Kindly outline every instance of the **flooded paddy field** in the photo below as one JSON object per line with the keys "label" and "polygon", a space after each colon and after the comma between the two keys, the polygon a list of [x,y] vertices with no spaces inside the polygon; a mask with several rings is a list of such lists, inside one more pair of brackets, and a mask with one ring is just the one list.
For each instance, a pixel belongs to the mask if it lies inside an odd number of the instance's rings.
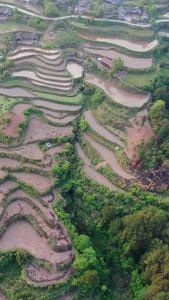
{"label": "flooded paddy field", "polygon": [[149,95],[147,94],[135,94],[124,90],[119,88],[116,83],[112,80],[112,81],[104,79],[96,75],[86,74],[85,79],[86,82],[93,84],[104,90],[103,91],[107,94],[107,95],[115,101],[125,106],[130,107],[141,107],[146,103],[147,103],[149,99]]}
{"label": "flooded paddy field", "polygon": [[68,62],[67,66],[67,70],[70,72],[73,77],[74,78],[78,78],[82,77],[83,73],[84,70],[82,66],[76,63],[72,62]]}
{"label": "flooded paddy field", "polygon": [[21,88],[13,87],[15,88],[6,88],[0,87],[0,94],[12,97],[24,97],[33,98],[35,97],[32,93],[25,90]]}
{"label": "flooded paddy field", "polygon": [[135,41],[131,40],[126,40],[119,38],[115,38],[107,36],[108,37],[102,36],[93,35],[82,33],[78,33],[78,35],[85,39],[99,42],[103,42],[116,45],[127,49],[132,51],[139,52],[146,52],[151,50],[155,48],[158,44],[158,40],[156,39],[152,42]]}
{"label": "flooded paddy field", "polygon": [[62,104],[51,102],[46,101],[42,100],[34,100],[33,102],[35,106],[39,106],[42,107],[47,108],[58,111],[79,111],[81,108],[81,106],[75,105],[70,105]]}
{"label": "flooded paddy field", "polygon": [[124,65],[129,68],[138,69],[150,68],[152,65],[152,58],[137,58],[130,56],[125,55],[121,53],[119,53],[107,47],[96,49],[98,48],[86,47],[85,50],[88,54],[94,54],[94,55],[106,57],[110,59],[119,58],[119,57],[124,61]]}

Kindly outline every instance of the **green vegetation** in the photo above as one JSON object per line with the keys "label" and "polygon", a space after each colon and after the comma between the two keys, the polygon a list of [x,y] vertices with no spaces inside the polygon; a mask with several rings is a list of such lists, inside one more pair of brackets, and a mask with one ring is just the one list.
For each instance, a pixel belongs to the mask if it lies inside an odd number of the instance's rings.
{"label": "green vegetation", "polygon": [[79,93],[75,96],[73,98],[73,96],[71,97],[61,96],[50,94],[43,93],[39,92],[34,92],[35,95],[40,98],[43,99],[55,102],[69,104],[80,104],[82,100],[82,95],[83,94]]}

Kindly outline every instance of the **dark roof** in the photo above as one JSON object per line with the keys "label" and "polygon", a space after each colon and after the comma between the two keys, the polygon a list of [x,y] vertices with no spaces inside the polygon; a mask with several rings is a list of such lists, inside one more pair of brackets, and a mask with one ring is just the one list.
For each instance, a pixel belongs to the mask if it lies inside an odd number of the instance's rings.
{"label": "dark roof", "polygon": [[104,56],[101,60],[101,63],[103,63],[110,67],[112,66],[112,60],[109,59],[105,57]]}
{"label": "dark roof", "polygon": [[35,33],[23,32],[17,32],[15,35],[15,39],[22,39],[20,40],[25,39],[31,39],[29,40],[34,39],[39,40],[39,35]]}
{"label": "dark roof", "polygon": [[8,15],[12,15],[12,10],[10,8],[4,7],[2,8],[0,8],[0,14]]}
{"label": "dark roof", "polygon": [[118,9],[119,14],[123,13],[126,14],[130,14],[139,13],[141,16],[142,10],[140,8],[132,6],[120,6]]}

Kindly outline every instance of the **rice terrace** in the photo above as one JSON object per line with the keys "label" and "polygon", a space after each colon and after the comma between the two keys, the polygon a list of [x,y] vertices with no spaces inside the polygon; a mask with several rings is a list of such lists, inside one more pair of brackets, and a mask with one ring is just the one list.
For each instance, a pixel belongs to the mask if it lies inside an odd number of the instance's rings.
{"label": "rice terrace", "polygon": [[129,0],[24,0],[0,0],[0,300],[169,300],[169,274],[168,267],[169,245],[169,52],[169,0],[138,0],[137,3]]}

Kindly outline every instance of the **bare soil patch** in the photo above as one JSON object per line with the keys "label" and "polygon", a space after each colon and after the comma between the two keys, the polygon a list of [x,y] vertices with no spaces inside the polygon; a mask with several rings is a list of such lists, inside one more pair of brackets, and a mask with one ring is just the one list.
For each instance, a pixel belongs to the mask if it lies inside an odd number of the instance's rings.
{"label": "bare soil patch", "polygon": [[38,118],[31,118],[25,135],[25,142],[28,143],[38,141],[51,139],[56,138],[60,136],[67,136],[71,134],[72,132],[73,127],[72,126],[62,127],[56,127],[48,124]]}
{"label": "bare soil patch", "polygon": [[4,171],[0,169],[0,179],[3,179],[6,175],[6,171]]}
{"label": "bare soil patch", "polygon": [[52,183],[51,180],[46,177],[36,174],[31,173],[15,172],[11,174],[19,180],[19,181],[23,182],[27,185],[32,186],[36,189],[41,193],[44,193],[47,189],[51,187]]}
{"label": "bare soil patch", "polygon": [[65,143],[64,143],[60,145],[52,148],[46,151],[46,153],[51,155],[55,155],[55,154],[60,152],[63,151],[64,147],[65,147]]}

